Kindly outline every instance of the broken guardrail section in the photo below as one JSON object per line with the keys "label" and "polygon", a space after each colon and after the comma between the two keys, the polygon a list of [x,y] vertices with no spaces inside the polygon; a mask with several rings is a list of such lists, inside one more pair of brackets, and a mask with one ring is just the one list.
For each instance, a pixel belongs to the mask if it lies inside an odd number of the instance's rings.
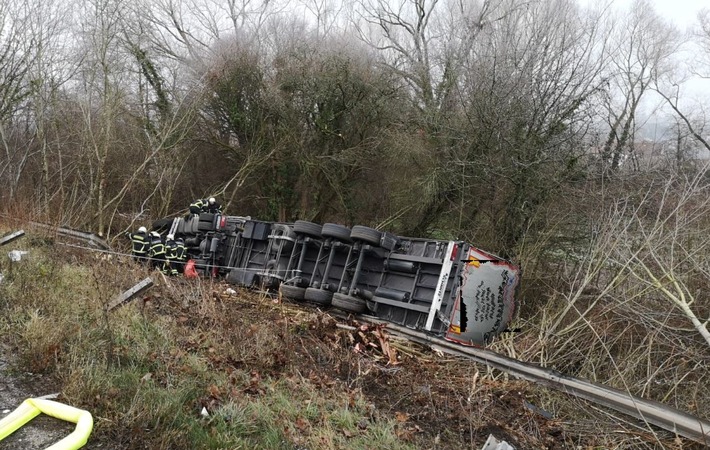
{"label": "broken guardrail section", "polygon": [[149,288],[153,286],[153,282],[152,278],[148,277],[137,284],[114,299],[107,307],[107,311],[110,311],[128,301],[138,295],[142,293]]}
{"label": "broken guardrail section", "polygon": [[87,411],[50,400],[37,398],[32,398],[26,400],[15,410],[0,421],[0,442],[5,438],[30,421],[41,413],[69,422],[76,423],[76,429],[69,435],[47,448],[47,450],[75,450],[84,446],[87,442],[93,428],[93,419],[91,414]]}
{"label": "broken guardrail section", "polygon": [[11,242],[21,237],[25,234],[24,230],[20,230],[11,233],[4,236],[0,237],[0,246]]}

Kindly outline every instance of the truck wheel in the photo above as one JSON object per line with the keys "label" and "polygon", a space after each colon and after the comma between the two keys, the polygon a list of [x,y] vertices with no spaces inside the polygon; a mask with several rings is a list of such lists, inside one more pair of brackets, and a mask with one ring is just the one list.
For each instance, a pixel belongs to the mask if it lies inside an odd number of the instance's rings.
{"label": "truck wheel", "polygon": [[207,222],[199,221],[197,227],[198,231],[208,232],[210,231],[214,231],[215,229],[213,222]]}
{"label": "truck wheel", "polygon": [[305,300],[315,303],[320,305],[327,306],[331,304],[331,300],[333,296],[333,293],[327,290],[314,288],[306,288],[304,296]]}
{"label": "truck wheel", "polygon": [[349,228],[342,225],[331,223],[325,223],[322,228],[322,236],[325,238],[331,238],[335,239],[339,241],[347,242],[351,242],[350,236],[351,232]]}
{"label": "truck wheel", "polygon": [[199,216],[199,221],[204,222],[210,222],[210,223],[214,222],[214,218],[215,214],[211,213],[200,213]]}
{"label": "truck wheel", "polygon": [[275,224],[272,228],[275,235],[277,231],[281,233],[279,235],[289,239],[281,239],[275,238],[279,245],[282,252],[288,252],[292,250],[295,239],[296,240],[297,236],[291,227],[285,224]]}
{"label": "truck wheel", "polygon": [[301,287],[294,286],[283,284],[282,283],[279,289],[282,296],[288,299],[299,301],[303,301],[306,289]]}
{"label": "truck wheel", "polygon": [[167,219],[160,219],[153,222],[151,226],[151,230],[153,231],[157,231],[162,234],[163,233],[169,231],[173,221],[173,219],[169,218],[165,218]]}
{"label": "truck wheel", "polygon": [[346,311],[351,312],[358,314],[365,312],[367,309],[367,305],[365,300],[344,294],[338,293],[334,293],[332,300],[332,306],[339,309]]}
{"label": "truck wheel", "polygon": [[306,221],[299,220],[294,223],[294,231],[298,234],[300,234],[315,238],[321,238],[322,226],[318,224]]}
{"label": "truck wheel", "polygon": [[381,232],[372,228],[357,225],[352,228],[350,235],[350,239],[361,241],[372,245],[379,246],[382,236]]}

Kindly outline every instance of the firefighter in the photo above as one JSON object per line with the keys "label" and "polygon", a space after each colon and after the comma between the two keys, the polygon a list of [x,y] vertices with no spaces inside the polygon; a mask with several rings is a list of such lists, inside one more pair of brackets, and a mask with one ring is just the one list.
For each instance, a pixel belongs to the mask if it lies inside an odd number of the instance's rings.
{"label": "firefighter", "polygon": [[196,199],[189,207],[189,211],[190,215],[195,216],[199,215],[201,213],[206,211],[206,205],[208,201],[207,201],[203,199]]}
{"label": "firefighter", "polygon": [[207,202],[205,212],[216,214],[221,214],[221,205],[214,197],[210,197]]}
{"label": "firefighter", "polygon": [[172,234],[168,234],[165,243],[165,258],[164,273],[171,275],[178,275],[178,245]]}
{"label": "firefighter", "polygon": [[147,255],[150,245],[149,241],[146,227],[141,226],[136,233],[127,233],[132,243],[132,254],[135,261],[143,263],[147,263]]}
{"label": "firefighter", "polygon": [[185,264],[187,257],[187,249],[183,238],[179,237],[175,239],[177,246],[177,256],[176,260],[178,273],[183,273],[184,271]]}
{"label": "firefighter", "polygon": [[216,214],[221,213],[221,204],[213,197],[206,199],[197,199],[190,205],[189,210],[190,215],[194,216],[203,213],[209,213]]}
{"label": "firefighter", "polygon": [[165,246],[163,242],[162,238],[159,233],[153,231],[150,235],[150,244],[149,251],[148,255],[150,259],[151,268],[160,270],[164,272],[165,258]]}

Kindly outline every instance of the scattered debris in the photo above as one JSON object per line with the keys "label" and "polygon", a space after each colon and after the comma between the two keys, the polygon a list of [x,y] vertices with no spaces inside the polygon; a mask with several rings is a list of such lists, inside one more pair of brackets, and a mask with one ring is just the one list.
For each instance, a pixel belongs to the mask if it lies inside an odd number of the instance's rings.
{"label": "scattered debris", "polygon": [[153,286],[153,280],[149,277],[143,280],[134,286],[130,289],[126,291],[116,298],[108,305],[107,310],[110,311],[115,308],[131,299],[140,294],[149,288]]}
{"label": "scattered debris", "polygon": [[0,238],[0,245],[4,245],[21,237],[25,234],[24,230],[20,230],[15,232],[14,232],[4,236]]}
{"label": "scattered debris", "polygon": [[209,414],[206,408],[207,407],[202,407],[202,409],[200,415],[203,417],[209,417]]}
{"label": "scattered debris", "polygon": [[53,400],[58,398],[59,397],[59,393],[51,393],[53,394],[48,394],[43,396],[37,397],[34,398],[42,399]]}
{"label": "scattered debris", "polygon": [[357,324],[356,327],[339,326],[338,328],[351,332],[348,336],[349,341],[354,344],[354,351],[361,354],[373,356],[375,360],[387,359],[387,365],[395,365],[399,364],[399,359],[396,346],[390,345],[389,336],[385,331],[386,324],[379,324],[375,325],[369,324]]}
{"label": "scattered debris", "polygon": [[527,401],[524,401],[524,406],[528,409],[536,413],[549,420],[553,419],[553,415],[549,412]]}
{"label": "scattered debris", "polygon": [[498,441],[493,435],[489,435],[489,436],[482,449],[483,450],[514,450],[516,449],[505,441]]}
{"label": "scattered debris", "polygon": [[29,251],[13,250],[8,253],[9,259],[13,262],[17,262],[21,261],[22,257],[29,254]]}

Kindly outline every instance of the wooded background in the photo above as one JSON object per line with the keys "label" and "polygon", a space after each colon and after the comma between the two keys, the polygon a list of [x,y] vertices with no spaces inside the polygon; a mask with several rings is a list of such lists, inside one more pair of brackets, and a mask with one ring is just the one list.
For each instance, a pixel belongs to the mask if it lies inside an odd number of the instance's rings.
{"label": "wooded background", "polygon": [[[596,379],[603,379],[692,410],[707,403],[707,390],[684,390],[683,385],[708,386],[708,322],[710,197],[704,109],[687,91],[687,78],[710,75],[710,12],[701,13],[693,28],[683,32],[655,12],[649,1],[635,1],[626,11],[604,6],[587,10],[572,0],[412,0],[304,1],[198,0],[4,0],[0,5],[0,169],[2,209],[11,214],[93,231],[110,238],[161,217],[184,213],[193,199],[213,195],[224,203],[227,213],[281,221],[303,220],[366,225],[408,236],[462,239],[518,262],[524,270],[522,319],[538,334],[520,356]],[[665,109],[664,134],[650,141],[639,135],[649,105]]]}

